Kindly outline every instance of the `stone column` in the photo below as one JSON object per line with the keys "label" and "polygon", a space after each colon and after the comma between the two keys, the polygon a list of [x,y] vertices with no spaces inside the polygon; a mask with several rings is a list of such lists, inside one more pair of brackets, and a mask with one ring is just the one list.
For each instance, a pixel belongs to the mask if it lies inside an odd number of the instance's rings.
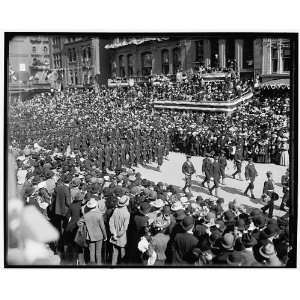
{"label": "stone column", "polygon": [[235,40],[235,58],[237,62],[237,70],[240,72],[243,67],[243,40]]}
{"label": "stone column", "polygon": [[225,53],[226,49],[226,41],[224,39],[220,39],[219,41],[218,39],[219,49],[219,67],[221,68],[225,68],[226,66],[226,57]]}
{"label": "stone column", "polygon": [[262,48],[263,46],[263,51],[262,70],[262,75],[271,74],[271,39],[263,39],[263,43]]}

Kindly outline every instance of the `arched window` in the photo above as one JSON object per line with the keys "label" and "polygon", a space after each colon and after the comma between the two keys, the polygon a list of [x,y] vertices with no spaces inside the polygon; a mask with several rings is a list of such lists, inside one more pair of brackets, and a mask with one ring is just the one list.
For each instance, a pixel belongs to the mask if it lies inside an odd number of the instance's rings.
{"label": "arched window", "polygon": [[87,50],[88,59],[91,59],[91,49],[89,46]]}
{"label": "arched window", "polygon": [[133,76],[133,56],[134,55],[130,54],[127,56],[128,70],[128,76]]}
{"label": "arched window", "polygon": [[178,72],[181,68],[181,57],[180,50],[179,48],[175,48],[174,50],[173,48],[173,71],[174,73]]}
{"label": "arched window", "polygon": [[142,54],[142,74],[143,76],[147,76],[151,75],[152,69],[152,54],[151,52],[147,52]]}
{"label": "arched window", "polygon": [[162,50],[162,73],[166,75],[169,73],[169,50],[165,49],[166,50]]}
{"label": "arched window", "polygon": [[36,54],[34,53],[36,53],[36,47],[34,45],[32,48],[32,53]]}
{"label": "arched window", "polygon": [[124,55],[120,55],[119,58],[119,73],[120,77],[125,77],[125,60]]}
{"label": "arched window", "polygon": [[48,49],[45,45],[44,50],[44,54],[47,54],[48,53]]}

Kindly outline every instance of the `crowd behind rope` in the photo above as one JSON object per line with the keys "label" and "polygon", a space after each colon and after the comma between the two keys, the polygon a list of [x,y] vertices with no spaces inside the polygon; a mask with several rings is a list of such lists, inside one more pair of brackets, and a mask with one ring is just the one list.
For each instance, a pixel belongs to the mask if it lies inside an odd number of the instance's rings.
{"label": "crowd behind rope", "polygon": [[[195,197],[165,183],[150,182],[132,169],[136,164],[156,161],[159,167],[170,150],[199,155],[209,152],[220,153],[223,149],[227,159],[233,159],[236,150],[242,149],[244,159],[252,158],[258,162],[270,162],[288,164],[288,134],[289,126],[287,114],[288,106],[288,97],[280,92],[275,96],[265,96],[241,107],[232,116],[173,112],[154,112],[151,103],[155,91],[150,87],[134,88],[127,89],[103,89],[98,95],[94,92],[66,92],[53,95],[37,95],[30,102],[11,106],[9,127],[12,147],[18,153],[18,183],[26,205],[35,205],[60,232],[59,242],[50,246],[63,257],[64,263],[77,264],[111,264],[164,265],[253,265],[257,266],[266,265],[276,266],[288,264],[289,247],[288,218],[273,219],[257,209],[247,211],[234,200],[225,208],[221,198],[215,202]],[[287,180],[283,180],[284,188],[288,190]]]}

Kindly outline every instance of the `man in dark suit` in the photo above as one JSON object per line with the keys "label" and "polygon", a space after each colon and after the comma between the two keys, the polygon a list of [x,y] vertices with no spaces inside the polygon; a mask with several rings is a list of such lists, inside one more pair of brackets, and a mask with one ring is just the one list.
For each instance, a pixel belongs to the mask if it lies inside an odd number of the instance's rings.
{"label": "man in dark suit", "polygon": [[218,197],[218,193],[219,183],[222,173],[221,174],[221,169],[220,165],[218,161],[218,156],[215,156],[214,158],[214,162],[212,164],[211,170],[211,174],[213,178],[214,182],[214,184],[211,189],[210,187],[209,190],[209,191],[212,196],[212,192],[215,188],[215,193],[216,197]]}
{"label": "man in dark suit", "polygon": [[185,185],[183,189],[184,193],[188,187],[189,192],[192,192],[190,191],[191,183],[191,179],[192,175],[196,172],[194,166],[190,160],[191,156],[189,155],[187,155],[186,158],[187,159],[184,163],[182,167],[182,172],[185,176]]}
{"label": "man in dark suit", "polygon": [[194,222],[194,220],[192,216],[186,216],[183,220],[181,224],[182,227],[184,231],[183,233],[177,233],[174,239],[174,241],[172,245],[172,263],[175,265],[189,265],[194,264],[192,251],[197,247],[199,241],[198,240],[193,234]]}
{"label": "man in dark suit", "polygon": [[225,174],[225,170],[227,165],[227,161],[225,155],[225,151],[223,150],[221,150],[220,159],[219,157],[219,162],[221,173],[222,181],[222,185],[225,185],[225,179],[226,175]]}
{"label": "man in dark suit", "polygon": [[234,156],[234,160],[236,168],[236,172],[232,174],[232,176],[235,180],[235,176],[238,174],[239,176],[239,180],[242,180],[241,174],[242,160],[243,159],[242,155],[242,151],[240,147],[239,146],[236,150],[236,152]]}
{"label": "man in dark suit", "polygon": [[211,173],[212,163],[209,157],[209,155],[210,154],[206,153],[202,165],[202,171],[205,175],[205,179],[204,180],[201,184],[204,188],[205,187],[205,183],[206,181],[209,189],[210,187],[210,181]]}
{"label": "man in dark suit", "polygon": [[254,199],[255,199],[254,192],[253,194],[254,186],[255,177],[258,176],[256,169],[253,163],[253,159],[251,158],[249,158],[249,160],[248,164],[245,169],[245,176],[246,180],[250,180],[250,182],[245,191],[244,194],[244,195],[248,196],[247,195],[249,188],[251,193],[251,198]]}
{"label": "man in dark suit", "polygon": [[60,234],[60,238],[58,244],[58,250],[63,251],[62,248],[62,238],[64,225],[66,222],[66,215],[69,207],[71,203],[71,197],[69,184],[71,181],[72,177],[69,175],[65,175],[62,177],[62,181],[59,182],[55,188],[52,197],[53,197],[54,219],[54,224]]}

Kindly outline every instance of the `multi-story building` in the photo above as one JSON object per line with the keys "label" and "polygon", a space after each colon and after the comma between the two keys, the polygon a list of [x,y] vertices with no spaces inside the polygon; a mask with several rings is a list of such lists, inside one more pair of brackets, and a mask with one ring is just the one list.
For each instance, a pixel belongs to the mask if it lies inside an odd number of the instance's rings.
{"label": "multi-story building", "polygon": [[64,74],[64,47],[65,37],[61,36],[52,36],[49,38],[50,52],[50,67],[51,71],[50,82],[52,87],[58,90],[61,90],[63,82]]}
{"label": "multi-story building", "polygon": [[55,88],[59,88],[59,86],[62,82],[63,87],[85,87],[92,86],[96,87],[102,84],[106,84],[109,77],[109,61],[108,57],[109,53],[104,48],[108,41],[95,37],[65,36],[54,36],[50,38],[51,52],[51,67],[53,78],[53,84]]}
{"label": "multi-story building", "polygon": [[26,84],[30,83],[35,84],[47,84],[47,76],[50,69],[49,40],[47,36],[17,36],[12,39],[9,44],[9,66],[11,75],[9,79],[9,83],[21,83]]}
{"label": "multi-story building", "polygon": [[120,77],[147,76],[153,74],[163,74],[167,75],[174,74],[179,70],[187,71],[188,72],[196,69],[200,66],[222,69],[227,68],[233,64],[236,70],[240,72],[242,78],[253,78],[254,74],[259,74],[265,79],[289,76],[290,60],[290,45],[289,40],[283,39],[271,39],[242,37],[236,38],[220,38],[205,36],[194,37],[189,38],[174,37],[168,38],[117,38],[111,41],[106,47],[111,53],[110,64],[110,71],[111,77]]}

